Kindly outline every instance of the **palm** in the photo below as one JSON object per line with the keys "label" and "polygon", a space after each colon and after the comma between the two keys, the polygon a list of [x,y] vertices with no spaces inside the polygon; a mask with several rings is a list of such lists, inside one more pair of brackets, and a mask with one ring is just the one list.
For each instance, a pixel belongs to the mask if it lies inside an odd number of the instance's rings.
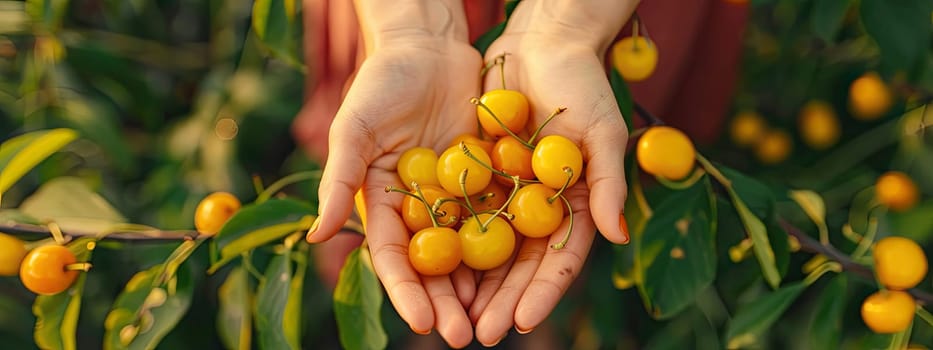
{"label": "palm", "polygon": [[[463,306],[470,301],[475,284],[471,275],[462,269],[449,277],[421,277],[409,265],[407,253],[409,233],[400,216],[402,195],[384,193],[387,185],[402,187],[396,172],[396,164],[401,153],[412,147],[423,146],[442,151],[451,140],[460,134],[476,130],[475,107],[468,101],[479,92],[479,72],[482,62],[478,53],[465,43],[450,41],[439,48],[434,42],[429,50],[416,47],[387,48],[372,56],[362,65],[332,126],[330,146],[331,152],[322,185],[330,189],[322,200],[322,214],[336,212],[344,218],[351,210],[349,198],[357,188],[362,188],[366,201],[370,229],[367,238],[375,269],[396,309],[416,332],[426,332],[434,328],[452,344],[466,345],[472,338],[472,329]],[[328,227],[325,232],[335,231]]]}
{"label": "palm", "polygon": [[[619,216],[625,189],[621,171],[621,159],[627,138],[625,126],[617,107],[600,61],[594,51],[562,43],[559,51],[545,44],[551,41],[529,34],[508,34],[499,38],[487,52],[487,59],[508,52],[505,65],[505,83],[507,88],[517,90],[526,95],[532,107],[532,117],[529,122],[534,126],[540,125],[553,110],[559,107],[567,107],[566,111],[557,117],[543,129],[542,135],[559,134],[567,137],[580,145],[588,168],[580,181],[565,193],[573,208],[574,222],[573,233],[565,249],[556,250],[548,246],[563,239],[568,220],[549,238],[523,240],[513,262],[485,274],[479,285],[476,298],[469,313],[476,326],[476,338],[486,344],[494,342],[514,325],[520,329],[530,330],[548,315],[579,272],[595,236],[596,224],[608,235],[619,232]],[[485,78],[484,91],[500,88],[502,84],[499,72],[493,71]]]}
{"label": "palm", "polygon": [[369,129],[376,149],[368,155],[380,161],[378,167],[388,170],[394,170],[397,153],[414,146],[442,147],[459,133],[470,129],[474,118],[469,100],[478,90],[477,72],[482,62],[476,51],[465,45],[448,45],[446,52],[418,49],[386,49],[368,59],[361,67],[349,91],[343,108],[349,109],[349,118],[338,121],[351,127],[361,127]]}

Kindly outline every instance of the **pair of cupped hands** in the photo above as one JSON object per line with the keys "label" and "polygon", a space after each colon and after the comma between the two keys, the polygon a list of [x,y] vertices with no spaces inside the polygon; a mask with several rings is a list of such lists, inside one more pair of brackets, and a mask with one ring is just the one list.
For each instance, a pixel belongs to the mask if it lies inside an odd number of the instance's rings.
{"label": "pair of cupped hands", "polygon": [[[424,20],[413,19],[375,23],[361,22],[367,55],[350,86],[330,128],[328,156],[320,186],[319,218],[308,235],[309,243],[327,241],[340,230],[353,211],[354,195],[362,189],[367,209],[367,241],[374,268],[399,316],[417,333],[426,334],[435,329],[452,348],[465,347],[475,338],[486,347],[498,343],[513,327],[520,333],[530,332],[546,319],[583,267],[597,231],[612,243],[623,244],[629,242],[622,213],[626,190],[623,161],[628,132],[609,85],[603,60],[608,41],[584,27],[567,26],[567,18],[542,4],[530,1],[516,8],[504,33],[488,48],[486,60],[468,42],[463,14],[448,8],[429,9]],[[573,208],[574,226],[568,245],[559,250],[548,247],[562,239],[568,220],[549,237],[535,239],[519,237],[514,255],[504,266],[478,273],[463,265],[448,276],[421,276],[411,267],[407,253],[410,234],[399,214],[403,196],[385,193],[387,185],[404,187],[395,171],[401,152],[422,145],[442,152],[456,136],[477,131],[476,107],[469,100],[502,85],[497,68],[481,78],[484,62],[508,52],[503,76],[507,87],[525,94],[532,108],[529,123],[539,125],[553,109],[566,106],[567,110],[548,124],[541,134],[561,134],[580,145],[587,168],[580,181],[565,193]],[[633,11],[634,4],[627,5],[621,13],[615,33]],[[384,25],[378,33],[367,35],[367,26]]]}

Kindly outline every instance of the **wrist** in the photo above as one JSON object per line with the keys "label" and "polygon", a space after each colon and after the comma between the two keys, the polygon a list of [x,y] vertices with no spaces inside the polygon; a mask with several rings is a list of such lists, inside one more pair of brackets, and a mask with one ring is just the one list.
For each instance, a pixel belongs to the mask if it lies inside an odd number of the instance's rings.
{"label": "wrist", "polygon": [[599,54],[605,51],[631,16],[640,0],[623,0],[611,1],[589,0],[523,0],[518,6],[509,21],[505,34],[533,34],[548,42],[565,44],[572,43],[583,45]]}
{"label": "wrist", "polygon": [[373,0],[356,0],[355,4],[362,36],[368,53],[386,47],[395,47],[416,45],[421,46],[426,41],[449,40],[457,40],[466,42],[468,33],[465,14],[462,7],[457,0],[401,0],[395,1]]}

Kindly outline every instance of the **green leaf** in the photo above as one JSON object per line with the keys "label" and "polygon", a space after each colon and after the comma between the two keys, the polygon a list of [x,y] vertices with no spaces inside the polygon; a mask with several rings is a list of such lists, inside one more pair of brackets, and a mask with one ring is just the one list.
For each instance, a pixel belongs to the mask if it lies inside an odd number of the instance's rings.
{"label": "green leaf", "polygon": [[933,2],[926,0],[861,0],[860,5],[861,19],[868,34],[874,39],[881,51],[882,65],[890,73],[905,71],[909,72],[923,60],[930,47],[931,32],[930,15],[933,10]]}
{"label": "green leaf", "polygon": [[222,249],[256,230],[278,224],[296,222],[312,214],[313,208],[304,202],[286,198],[274,198],[259,204],[252,204],[244,206],[233,215],[212,240],[217,249]]}
{"label": "green leaf", "polygon": [[723,348],[720,340],[718,336],[718,332],[716,327],[708,318],[698,312],[693,318],[693,325],[695,341],[696,345],[695,346],[696,349],[721,349]]}
{"label": "green leaf", "polygon": [[933,235],[933,220],[928,219],[933,217],[933,200],[929,200],[919,204],[911,210],[900,212],[890,211],[881,218],[890,224],[892,232],[897,232],[898,235],[921,242],[927,242]]}
{"label": "green leaf", "polygon": [[790,265],[790,243],[788,238],[789,236],[784,229],[780,226],[775,218],[769,218],[766,223],[768,239],[775,257],[775,265],[778,269],[778,273],[781,278],[785,277]]}
{"label": "green leaf", "polygon": [[294,232],[308,229],[313,221],[313,207],[303,202],[287,199],[273,199],[257,204],[246,205],[234,214],[211,241],[212,249],[215,253],[211,258],[213,264],[207,272],[211,274],[228,262],[244,253]]}
{"label": "green leaf", "polygon": [[112,109],[105,108],[103,104],[90,102],[90,97],[75,95],[63,100],[60,117],[68,126],[79,131],[83,138],[99,145],[101,150],[108,155],[114,167],[122,171],[127,171],[132,167],[134,159],[127,141],[119,128],[120,122]]}
{"label": "green leaf", "polygon": [[773,217],[774,203],[773,195],[766,186],[729,168],[720,166],[720,171],[732,182],[727,188],[734,206],[745,228],[746,232],[753,242],[753,250],[761,268],[764,278],[773,289],[780,285],[782,277],[777,261],[787,259],[785,256],[777,257],[776,252],[772,245],[767,228],[761,218]]}
{"label": "green leaf", "polygon": [[68,8],[69,0],[26,0],[26,11],[32,19],[33,21],[44,24],[46,29],[57,30],[61,25],[62,20]]}
{"label": "green leaf", "polygon": [[757,343],[761,335],[777,321],[784,312],[796,299],[807,286],[801,282],[796,282],[769,293],[746,305],[741,306],[727,325],[726,338],[727,348],[732,349],[749,347]]}
{"label": "green leaf", "polygon": [[287,251],[272,258],[265,272],[264,277],[257,290],[257,301],[255,314],[255,321],[258,337],[259,349],[299,349],[286,338],[284,323],[284,317],[288,300],[292,278],[291,266]]}
{"label": "green leaf", "polygon": [[112,229],[117,225],[127,221],[107,200],[91,190],[82,179],[74,177],[59,177],[49,181],[43,185],[31,196],[23,201],[19,209],[24,214],[44,222],[51,221],[57,223],[64,232],[102,233]]}
{"label": "green leaf", "polygon": [[628,246],[612,245],[615,252],[613,279],[613,283],[616,288],[626,289],[641,281],[640,273],[641,269],[636,258],[643,230],[651,214],[651,209],[648,205],[640,179],[637,163],[632,156],[625,159],[629,187],[624,210],[631,241]]}
{"label": "green leaf", "polygon": [[804,212],[816,225],[820,231],[821,237],[826,236],[828,237],[828,231],[825,220],[826,214],[825,204],[821,196],[817,192],[806,190],[789,191],[789,197],[797,203],[798,205]]}
{"label": "green leaf", "polygon": [[629,130],[632,128],[634,115],[633,107],[634,103],[633,98],[627,84],[618,71],[614,67],[610,74],[610,84],[619,108]]}
{"label": "green leaf", "polygon": [[296,270],[289,287],[289,292],[283,317],[283,327],[285,336],[287,341],[292,348],[301,349],[302,314],[301,316],[303,291],[305,277],[308,265],[308,245],[300,245],[300,254],[293,254],[292,256],[297,262]]}
{"label": "green leaf", "polygon": [[74,130],[66,129],[53,129],[24,134],[10,139],[0,144],[0,182],[0,195],[8,189],[30,170],[54,153],[77,138],[78,134]]}
{"label": "green leaf", "polygon": [[251,310],[252,300],[252,295],[249,284],[249,276],[245,269],[238,266],[230,271],[225,281],[218,289],[219,310],[217,316],[217,326],[219,338],[227,349],[247,350],[251,348],[252,326],[251,320],[252,316]]}
{"label": "green leaf", "polygon": [[173,277],[180,267],[197,248],[203,240],[185,240],[167,257],[164,263],[164,270],[156,283],[165,283]]}
{"label": "green leaf", "polygon": [[503,33],[507,22],[502,22],[492,28],[477,38],[473,45],[476,49],[480,52],[481,56],[485,57],[486,52],[491,44]]}
{"label": "green leaf", "polygon": [[846,308],[847,296],[847,278],[845,274],[840,274],[831,280],[824,290],[816,303],[816,308],[808,330],[809,337],[808,344],[815,349],[840,349],[844,313]]}
{"label": "green leaf", "polygon": [[28,215],[27,215],[16,209],[0,209],[0,225],[16,224],[39,225],[42,223],[40,221]]}
{"label": "green leaf", "polygon": [[645,350],[678,350],[690,348],[688,341],[691,334],[691,330],[690,325],[685,322],[689,319],[685,317],[680,318],[668,323],[662,328],[656,332],[648,340],[644,347]]}
{"label": "green leaf", "polygon": [[[34,347],[38,344],[33,335],[34,329],[34,325],[28,322],[23,322],[24,319],[28,319],[32,314],[32,305],[23,303],[21,297],[17,296],[12,293],[0,293],[0,310],[4,310],[0,314],[0,327],[8,334],[16,335],[16,341],[21,341],[30,344]],[[27,346],[21,346],[17,348],[24,348]],[[15,340],[7,338],[5,340]]]}
{"label": "green leaf", "polygon": [[165,271],[164,264],[159,264],[138,273],[127,283],[123,291],[117,298],[105,322],[104,349],[155,349],[164,336],[170,332],[186,313],[191,303],[193,288],[190,269],[186,268],[179,269],[177,274],[168,278],[164,283],[158,283]]}
{"label": "green leaf", "polygon": [[[70,350],[77,349],[76,340],[76,332],[80,311],[84,285],[87,274],[81,272],[74,285],[64,292],[53,295],[43,295],[37,296],[33,305],[33,313],[36,317],[34,339],[38,347],[44,349],[61,349]],[[76,256],[78,261],[85,262],[90,260],[92,251],[88,249],[88,244],[96,241],[96,238],[84,237],[68,243],[68,247]]]}
{"label": "green leaf", "polygon": [[374,272],[368,248],[360,247],[352,251],[348,256],[338,278],[338,282],[333,295],[335,315],[337,319],[340,340],[343,347],[350,350],[371,349],[383,349],[387,346],[388,340],[386,333],[381,323],[380,312],[383,301],[383,294],[381,286]]}
{"label": "green leaf", "polygon": [[717,165],[717,167],[731,182],[731,187],[734,191],[744,202],[753,214],[762,219],[770,217],[774,214],[775,202],[775,193],[765,185],[756,179],[745,175],[740,172],[725,166]]}
{"label": "green leaf", "polygon": [[265,47],[270,50],[272,54],[289,64],[304,71],[304,66],[298,55],[299,41],[295,18],[299,9],[297,0],[256,0],[253,4],[252,28]]}
{"label": "green leaf", "polygon": [[505,19],[509,19],[514,11],[517,7],[521,0],[507,0],[504,2],[505,12]]}
{"label": "green leaf", "polygon": [[704,180],[687,189],[675,192],[658,205],[646,225],[640,242],[638,259],[643,270],[641,274],[643,280],[639,288],[649,313],[656,319],[664,319],[669,318],[695,302],[696,295],[712,283],[715,276],[717,262],[714,238],[716,211],[708,181]]}
{"label": "green leaf", "polygon": [[781,278],[780,273],[777,267],[775,252],[771,245],[767,230],[763,222],[750,211],[743,201],[737,195],[732,196],[733,203],[747,232],[753,243],[753,250],[760,265],[765,279],[772,288],[776,288],[780,284]]}
{"label": "green leaf", "polygon": [[841,26],[844,18],[850,6],[850,0],[821,0],[814,1],[810,21],[811,30],[821,39],[827,44],[831,44],[835,42],[835,37]]}

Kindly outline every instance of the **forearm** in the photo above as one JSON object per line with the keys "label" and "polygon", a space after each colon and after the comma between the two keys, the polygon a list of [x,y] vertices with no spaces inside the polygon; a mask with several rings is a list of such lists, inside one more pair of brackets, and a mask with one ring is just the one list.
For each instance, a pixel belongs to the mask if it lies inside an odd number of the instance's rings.
{"label": "forearm", "polygon": [[459,0],[402,0],[396,1],[374,0],[354,0],[362,35],[367,53],[385,47],[404,45],[409,45],[424,40],[448,39],[466,42],[468,33],[467,23],[463,6]]}
{"label": "forearm", "polygon": [[533,33],[562,42],[572,42],[585,45],[600,53],[606,50],[634,11],[640,0],[616,0],[612,1],[596,0],[523,0],[518,6],[512,16],[506,29],[506,34]]}

